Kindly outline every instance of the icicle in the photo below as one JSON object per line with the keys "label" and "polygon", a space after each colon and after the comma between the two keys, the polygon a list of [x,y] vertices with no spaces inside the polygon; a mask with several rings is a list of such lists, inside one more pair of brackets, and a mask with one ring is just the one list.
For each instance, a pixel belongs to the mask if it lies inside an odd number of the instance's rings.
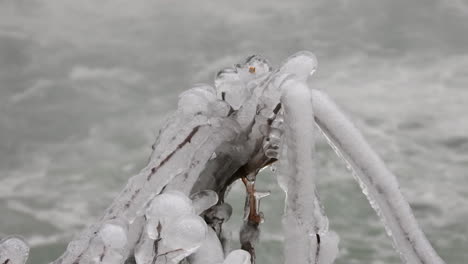
{"label": "icicle", "polygon": [[[333,239],[328,230],[328,220],[319,201],[314,183],[315,171],[314,161],[315,155],[314,128],[313,121],[312,100],[310,92],[304,81],[296,76],[285,77],[280,87],[282,91],[281,103],[284,111],[285,139],[286,157],[281,157],[280,164],[285,158],[288,168],[284,171],[285,181],[280,185],[286,185],[286,207],[283,222],[285,233],[285,264],[331,264],[337,256],[337,239]],[[322,237],[326,238],[327,242],[322,244]]]}
{"label": "icicle", "polygon": [[18,236],[9,236],[0,240],[0,263],[15,264],[23,264],[27,261],[29,254],[29,247],[24,239]]}
{"label": "icicle", "polygon": [[337,153],[349,166],[363,191],[370,203],[382,220],[387,230],[388,235],[392,237],[394,246],[400,254],[404,262],[414,264],[420,263],[429,264],[440,264],[445,262],[437,255],[417,223],[409,205],[400,191],[396,178],[388,169],[380,158],[371,148],[360,133],[339,108],[326,94],[317,90],[312,90],[313,106],[317,123],[331,145]]}

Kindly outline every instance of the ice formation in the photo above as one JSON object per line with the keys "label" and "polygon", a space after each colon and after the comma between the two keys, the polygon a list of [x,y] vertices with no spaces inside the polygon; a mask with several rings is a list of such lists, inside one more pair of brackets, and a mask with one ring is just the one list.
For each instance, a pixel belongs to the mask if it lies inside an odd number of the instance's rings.
{"label": "ice formation", "polygon": [[286,235],[285,240],[285,264],[306,264],[310,263],[331,264],[337,256],[338,250],[338,241],[336,235],[330,235],[328,229],[328,220],[320,203],[314,182],[316,176],[314,160],[314,141],[315,129],[312,109],[310,106],[312,102],[311,92],[305,83],[305,79],[295,75],[287,77],[280,86],[282,93],[281,102],[284,110],[285,132],[284,157],[281,158],[280,163],[286,158],[286,167],[281,170],[286,193],[286,205],[283,223]]}
{"label": "ice formation", "polygon": [[9,236],[0,240],[0,263],[5,264],[25,264],[29,254],[29,247],[23,238],[16,236]]}
{"label": "ice formation", "polygon": [[437,254],[430,244],[416,221],[409,205],[400,191],[396,178],[388,169],[380,158],[370,147],[364,139],[362,135],[327,95],[317,90],[312,90],[313,106],[317,123],[337,153],[348,165],[370,203],[384,223],[388,234],[393,240],[394,246],[406,263],[428,263],[439,264],[444,262]]}
{"label": "ice formation", "polygon": [[[243,63],[222,70],[215,76],[214,87],[200,83],[180,95],[178,109],[168,120],[160,131],[147,166],[131,178],[98,222],[85,230],[69,244],[66,252],[52,264],[170,264],[240,264],[255,263],[255,249],[263,219],[260,209],[260,199],[268,196],[269,192],[256,190],[256,176],[261,169],[279,162],[278,183],[286,191],[285,212],[283,220],[285,235],[285,263],[290,264],[332,264],[338,253],[338,235],[328,229],[328,221],[316,190],[315,145],[316,124],[337,153],[348,164],[374,209],[382,219],[388,232],[405,263],[440,264],[444,263],[433,249],[417,224],[409,206],[399,190],[396,179],[366,142],[359,132],[332,101],[322,92],[308,87],[306,81],[317,69],[317,59],[311,52],[303,51],[291,56],[275,71],[266,59],[257,55],[250,56]],[[223,201],[230,185],[241,178],[246,188],[245,218],[239,235],[241,249],[228,252],[223,225],[232,215],[232,207]],[[24,264],[30,250],[20,237],[7,237],[0,241],[0,264]]]}

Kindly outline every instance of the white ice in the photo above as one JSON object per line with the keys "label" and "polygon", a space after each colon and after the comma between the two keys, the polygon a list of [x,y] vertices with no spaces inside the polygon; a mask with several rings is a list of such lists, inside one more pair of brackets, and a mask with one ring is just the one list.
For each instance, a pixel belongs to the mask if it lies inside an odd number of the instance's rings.
{"label": "white ice", "polygon": [[196,215],[197,214],[198,215],[202,213],[213,206],[218,202],[218,196],[216,192],[212,190],[204,190],[191,195],[190,198],[192,199],[193,207]]}
{"label": "white ice", "polygon": [[27,261],[29,254],[29,247],[24,239],[18,236],[9,236],[0,240],[0,263],[5,264],[3,263],[14,264],[23,264]]}
{"label": "white ice", "polygon": [[302,51],[296,53],[292,55],[283,63],[279,69],[279,74],[291,74],[295,75],[298,80],[305,82],[309,76],[315,72],[317,68],[317,60],[316,56],[312,53],[308,51]]}
{"label": "white ice", "polygon": [[159,224],[164,227],[168,225],[173,221],[179,217],[183,215],[188,215],[196,213],[195,212],[191,201],[187,196],[180,192],[175,191],[171,191],[164,193],[157,196],[152,200],[146,211],[147,227],[148,236],[152,239],[158,239],[158,233],[157,228]]}
{"label": "white ice", "polygon": [[223,248],[219,239],[215,232],[212,228],[207,228],[207,233],[206,238],[203,242],[201,246],[189,257],[190,264],[217,264],[222,263],[224,259],[224,255]]}
{"label": "white ice", "polygon": [[[315,157],[315,136],[314,115],[312,107],[312,98],[309,87],[305,84],[305,80],[295,75],[291,75],[284,78],[280,86],[282,92],[281,101],[284,113],[284,132],[285,142],[282,148],[286,148],[280,160],[281,169],[279,173],[281,176],[280,185],[286,188],[286,207],[283,222],[285,233],[285,264],[309,264],[313,263],[332,264],[337,255],[337,239],[329,239],[328,220],[319,201],[314,183],[316,172],[314,161]],[[327,242],[322,244],[322,236]],[[283,160],[287,167],[282,164]]]}
{"label": "white ice", "polygon": [[267,59],[259,55],[252,55],[246,58],[244,64],[238,64],[236,67],[239,77],[244,84],[248,86],[249,82],[253,80],[269,74],[272,72],[272,68],[270,64]]}
{"label": "white ice", "polygon": [[229,253],[223,263],[224,264],[250,264],[251,262],[251,257],[249,253],[247,251],[239,249],[240,250],[235,250]]}
{"label": "white ice", "polygon": [[227,68],[220,71],[217,75],[215,79],[215,85],[217,92],[218,98],[223,100],[227,102],[234,110],[238,110],[248,98],[252,93],[247,89],[245,85],[241,80],[236,70],[231,68]]}
{"label": "white ice", "polygon": [[380,158],[371,148],[360,133],[339,108],[326,94],[317,90],[312,90],[313,105],[317,123],[331,145],[340,157],[348,164],[370,203],[382,220],[387,230],[388,235],[392,237],[394,246],[400,253],[404,263],[412,263],[440,264],[445,263],[434,250],[417,223],[409,205],[403,196],[399,188],[396,177],[391,173]]}

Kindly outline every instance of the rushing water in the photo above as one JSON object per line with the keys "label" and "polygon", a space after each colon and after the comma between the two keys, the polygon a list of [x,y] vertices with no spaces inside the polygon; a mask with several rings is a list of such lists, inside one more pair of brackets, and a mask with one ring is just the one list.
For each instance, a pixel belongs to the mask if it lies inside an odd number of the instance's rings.
{"label": "rushing water", "polygon": [[[98,217],[130,176],[145,164],[157,131],[164,117],[177,107],[177,95],[195,83],[212,81],[218,69],[231,65],[254,53],[264,54],[275,64],[298,50],[311,50],[317,54],[319,66],[310,85],[325,90],[346,110],[369,141],[396,174],[421,226],[440,255],[449,263],[464,263],[468,256],[468,61],[466,26],[468,22],[468,4],[465,0],[451,1],[274,1],[191,1],[180,5],[170,1],[12,0],[2,0],[0,4],[0,235],[22,234],[32,246],[30,264],[41,264],[56,258],[63,250],[71,236]],[[333,229],[341,236],[339,263],[400,263],[382,226],[351,176],[320,137],[318,144],[319,190]],[[281,216],[284,197],[271,173],[264,171],[259,179],[259,188],[272,191],[273,195],[261,201],[265,217],[261,241],[258,247],[259,263],[281,263]],[[229,194],[237,213],[229,225],[233,231],[240,226],[243,201],[243,189],[237,184]]]}

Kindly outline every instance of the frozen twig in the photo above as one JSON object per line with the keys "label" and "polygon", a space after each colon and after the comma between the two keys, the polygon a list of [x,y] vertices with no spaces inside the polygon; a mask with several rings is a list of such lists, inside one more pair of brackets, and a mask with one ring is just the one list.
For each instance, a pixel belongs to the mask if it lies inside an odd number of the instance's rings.
{"label": "frozen twig", "polygon": [[315,111],[315,118],[318,125],[336,152],[348,165],[370,203],[382,220],[389,236],[393,238],[393,244],[405,263],[418,264],[440,264],[445,263],[437,254],[428,241],[418,224],[409,205],[403,196],[399,188],[396,177],[391,173],[377,154],[370,147],[361,134],[330,98],[320,90],[312,90],[313,107]]}
{"label": "frozen twig", "polygon": [[314,162],[315,154],[315,134],[311,93],[305,82],[296,76],[287,76],[280,86],[282,93],[281,100],[284,110],[285,130],[283,152],[284,154],[279,163],[285,162],[286,168],[282,163],[281,177],[284,177],[284,185],[286,193],[286,205],[283,223],[285,231],[285,264],[332,264],[337,255],[338,251],[337,245],[338,241],[336,234],[328,231],[328,220],[321,205],[315,185],[316,171]]}

